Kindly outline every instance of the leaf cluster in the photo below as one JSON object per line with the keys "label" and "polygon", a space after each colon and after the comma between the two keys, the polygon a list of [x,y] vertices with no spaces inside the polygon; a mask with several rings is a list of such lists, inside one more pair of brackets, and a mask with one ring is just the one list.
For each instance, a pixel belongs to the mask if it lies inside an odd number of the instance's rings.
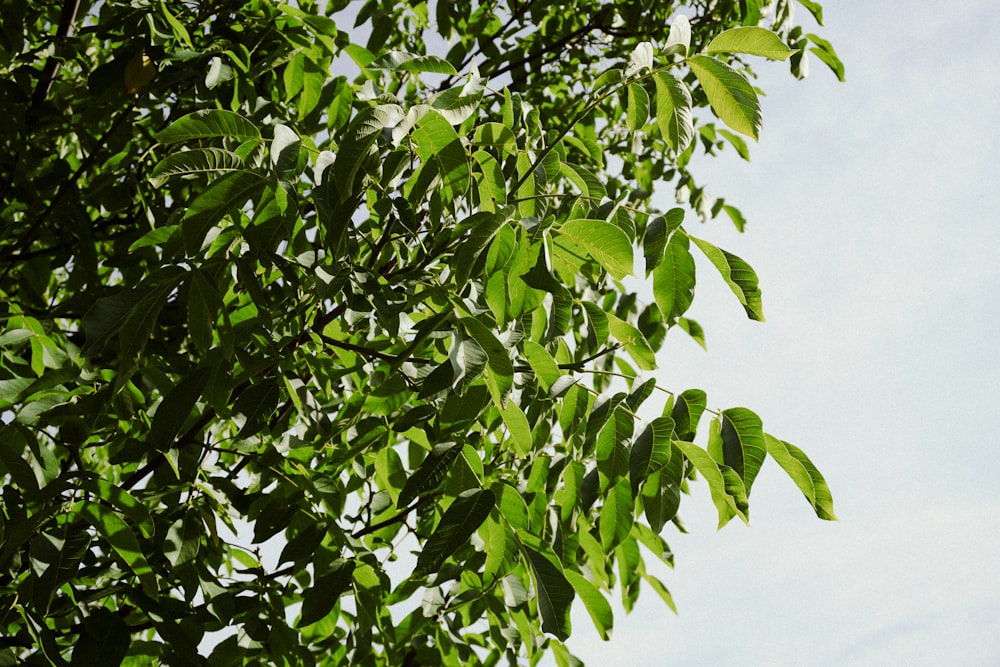
{"label": "leaf cluster", "polygon": [[[678,507],[695,479],[706,481],[722,524],[748,519],[750,490],[767,455],[786,471],[821,519],[835,518],[825,479],[800,449],[766,433],[758,415],[743,407],[711,410],[704,390],[661,387],[656,354],[671,329],[706,343],[702,326],[687,316],[697,283],[692,247],[718,271],[750,319],[764,320],[758,277],[747,262],[691,233],[693,215],[709,220],[724,212],[742,231],[744,216],[694,183],[690,157],[731,147],[744,157],[761,132],[761,107],[748,64],[756,57],[788,62],[802,75],[805,43],[841,77],[843,68],[830,44],[792,24],[790,2],[453,2],[315,1],[32,3],[10,2],[0,34],[0,86],[9,118],[0,131],[0,412],[0,477],[0,661],[33,664],[258,664],[457,665],[537,662],[546,651],[569,665],[570,606],[579,598],[604,639],[614,628],[609,596],[618,593],[628,611],[646,586],[674,607],[667,587],[647,570],[647,559],[674,564],[664,532],[683,528]],[[653,190],[673,190],[679,206],[660,211]],[[643,303],[637,285],[647,284],[654,298]],[[820,4],[798,2],[820,20]]]}

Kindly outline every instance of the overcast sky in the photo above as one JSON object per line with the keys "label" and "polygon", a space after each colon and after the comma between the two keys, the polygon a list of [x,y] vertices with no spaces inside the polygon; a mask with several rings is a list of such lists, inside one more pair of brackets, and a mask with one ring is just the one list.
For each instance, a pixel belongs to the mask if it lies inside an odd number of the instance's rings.
{"label": "overcast sky", "polygon": [[613,641],[601,643],[581,605],[575,612],[570,648],[590,665],[1000,665],[1000,503],[994,489],[1000,455],[993,425],[999,415],[1000,247],[1000,72],[993,43],[996,2],[964,0],[957,2],[826,1],[826,27],[819,30],[801,8],[797,19],[833,42],[848,70],[843,85],[814,57],[807,81],[795,82],[781,63],[761,66],[765,126],[751,161],[707,159],[698,166],[703,184],[742,209],[751,224],[742,236],[724,219],[691,229],[751,262],[761,279],[767,323],[752,323],[710,267],[701,263],[693,315],[706,328],[709,350],[704,352],[679,332],[668,337],[657,382],[671,389],[704,388],[711,407],[749,406],[760,414],[768,431],[803,448],[824,473],[833,491],[839,523],[817,521],[801,495],[772,460],[766,463],[751,497],[751,527],[735,521],[720,532],[704,483],[681,506],[691,534],[664,533],[676,554],[676,569],[660,571],[680,610],[675,618],[649,589],[628,618],[618,609]]}

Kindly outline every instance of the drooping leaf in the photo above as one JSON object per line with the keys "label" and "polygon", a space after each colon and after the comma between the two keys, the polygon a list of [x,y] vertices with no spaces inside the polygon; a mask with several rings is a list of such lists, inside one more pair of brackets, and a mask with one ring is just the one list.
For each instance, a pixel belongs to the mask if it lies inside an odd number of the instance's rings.
{"label": "drooping leaf", "polygon": [[555,565],[552,561],[528,546],[522,545],[521,550],[529,562],[534,577],[538,608],[538,612],[542,621],[542,631],[550,633],[563,641],[571,634],[571,623],[570,614],[573,600],[575,596],[574,590],[560,568]]}
{"label": "drooping leaf", "polygon": [[602,546],[606,552],[610,552],[627,537],[632,527],[634,502],[628,479],[621,479],[610,489],[601,509],[599,524],[599,530]]}
{"label": "drooping leaf", "polygon": [[723,474],[715,460],[704,450],[693,443],[677,440],[675,444],[707,482],[712,500],[716,508],[719,517],[718,528],[721,529],[734,516],[738,516],[746,523],[748,518],[738,507],[734,498],[727,492],[726,481]]}
{"label": "drooping leaf", "polygon": [[713,110],[719,118],[735,131],[757,140],[762,124],[762,117],[759,101],[753,88],[743,76],[728,65],[712,57],[701,55],[688,58],[688,63],[702,87]]}
{"label": "drooping leaf", "polygon": [[761,292],[759,288],[757,275],[750,265],[740,258],[701,239],[690,237],[693,241],[718,270],[730,288],[740,301],[750,319],[763,322],[764,316],[762,311]]}
{"label": "drooping leaf", "polygon": [[781,39],[777,34],[770,30],[755,26],[743,26],[722,31],[711,41],[706,49],[706,53],[737,53],[753,55],[781,61],[786,60],[794,52]]}
{"label": "drooping leaf", "polygon": [[566,568],[563,573],[577,595],[583,602],[601,638],[606,641],[611,639],[611,634],[613,627],[613,612],[609,602],[595,585],[579,573]]}
{"label": "drooping leaf", "polygon": [[694,441],[699,421],[707,406],[707,394],[701,389],[687,389],[677,396],[673,407],[671,416],[674,420],[677,439],[688,441]]}
{"label": "drooping leaf", "polygon": [[845,67],[832,45],[829,41],[811,33],[806,35],[809,41],[816,45],[808,49],[813,53],[834,72],[840,82],[846,82]]}
{"label": "drooping leaf", "polygon": [[721,431],[723,462],[737,472],[745,487],[748,495],[765,458],[766,446],[760,418],[747,408],[731,408],[723,410],[721,418]]}
{"label": "drooping leaf", "polygon": [[812,506],[817,516],[822,519],[833,521],[837,520],[833,508],[832,496],[824,478],[804,453],[796,447],[769,434],[765,434],[767,453],[776,461],[795,483]]}
{"label": "drooping leaf", "polygon": [[543,389],[548,391],[550,387],[558,381],[563,374],[555,360],[544,347],[532,341],[526,341],[523,343],[524,349],[524,354]]}
{"label": "drooping leaf", "polygon": [[632,495],[637,496],[640,483],[669,464],[671,453],[671,439],[674,434],[674,421],[669,417],[658,417],[650,422],[640,434],[633,445],[630,455],[629,467]]}
{"label": "drooping leaf", "polygon": [[418,558],[416,568],[412,576],[417,579],[436,572],[447,558],[467,542],[469,538],[484,521],[497,502],[491,490],[481,489],[471,489],[460,494],[444,513],[435,531],[427,540]]}
{"label": "drooping leaf", "polygon": [[673,323],[687,311],[693,301],[696,278],[694,258],[690,255],[688,238],[684,234],[678,233],[672,235],[667,243],[662,256],[653,272],[653,294],[662,315],[668,324]]}

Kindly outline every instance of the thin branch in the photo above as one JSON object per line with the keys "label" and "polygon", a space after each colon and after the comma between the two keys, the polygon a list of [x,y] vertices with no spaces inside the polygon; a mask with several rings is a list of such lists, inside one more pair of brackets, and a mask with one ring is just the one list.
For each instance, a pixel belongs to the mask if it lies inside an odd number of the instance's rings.
{"label": "thin branch", "polygon": [[367,526],[353,533],[350,537],[357,539],[365,535],[370,534],[388,526],[405,521],[408,516],[414,511],[432,502],[436,498],[436,494],[430,494],[422,497],[396,515],[373,525]]}

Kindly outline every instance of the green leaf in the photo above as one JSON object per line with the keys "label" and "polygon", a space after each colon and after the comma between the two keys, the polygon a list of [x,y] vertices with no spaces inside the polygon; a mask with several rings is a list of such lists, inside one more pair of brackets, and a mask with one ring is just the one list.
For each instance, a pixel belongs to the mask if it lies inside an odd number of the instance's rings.
{"label": "green leaf", "polygon": [[627,100],[626,121],[630,132],[635,133],[637,129],[641,129],[648,119],[649,111],[649,98],[648,94],[643,87],[634,83],[630,83],[627,89]]}
{"label": "green leaf", "polygon": [[632,528],[634,503],[629,480],[621,479],[610,490],[604,501],[601,511],[599,523],[599,530],[602,547],[608,553],[624,541],[628,536]]}
{"label": "green leaf", "polygon": [[482,211],[474,214],[461,223],[463,227],[469,227],[469,234],[461,243],[454,256],[453,265],[455,269],[455,282],[458,287],[462,287],[469,280],[477,261],[481,257],[482,253],[499,231],[507,222],[507,216],[498,212],[490,212]]}
{"label": "green leaf", "polygon": [[336,559],[329,568],[317,577],[312,587],[307,590],[304,596],[300,618],[296,624],[296,628],[302,628],[321,620],[331,611],[351,583],[353,574],[357,563],[353,560]]}
{"label": "green leaf", "polygon": [[631,450],[629,464],[629,473],[632,495],[637,496],[640,484],[650,476],[668,465],[671,455],[671,439],[674,434],[674,421],[669,417],[658,417],[648,424],[636,440]]}
{"label": "green leaf", "polygon": [[233,405],[233,413],[242,414],[245,418],[244,423],[236,437],[240,439],[246,439],[260,432],[268,425],[270,418],[277,406],[280,396],[280,386],[278,380],[272,376],[258,380],[242,391],[237,397]]}
{"label": "green leaf", "polygon": [[559,228],[559,233],[565,236],[581,247],[616,279],[621,281],[625,276],[633,274],[633,249],[627,235],[616,225],[600,220],[578,218],[569,220]]}
{"label": "green leaf", "polygon": [[210,173],[238,170],[244,168],[244,162],[239,156],[230,151],[218,148],[197,148],[168,155],[157,164],[150,177],[151,184],[155,187],[160,187],[173,176]]}
{"label": "green leaf", "polygon": [[542,389],[546,391],[562,377],[562,373],[555,360],[543,346],[529,340],[523,342],[524,354]]}
{"label": "green leaf", "polygon": [[461,452],[462,444],[455,442],[438,443],[421,463],[417,469],[407,480],[405,485],[400,493],[396,504],[398,509],[402,509],[409,505],[413,500],[424,493],[437,487],[444,478],[451,465]]}
{"label": "green leaf", "polygon": [[223,309],[223,303],[216,288],[208,280],[202,270],[194,269],[191,274],[189,281],[187,304],[187,318],[189,334],[197,349],[202,355],[206,355],[211,347],[213,338],[212,333],[216,323],[218,314]]}
{"label": "green leaf", "polygon": [[765,434],[767,452],[782,468],[795,483],[812,506],[817,516],[821,519],[833,521],[837,520],[833,508],[832,495],[822,475],[805,454],[795,446],[774,437],[769,434]]}
{"label": "green leaf", "polygon": [[845,67],[832,45],[829,41],[825,40],[814,34],[807,34],[806,37],[817,46],[808,49],[813,53],[833,71],[840,82],[846,81],[845,71]]}
{"label": "green leaf", "polygon": [[575,591],[559,567],[551,560],[529,547],[522,545],[521,549],[530,564],[534,579],[537,598],[538,612],[542,620],[542,631],[552,634],[561,640],[567,639],[571,633],[571,621],[570,614]]}
{"label": "green leaf", "polygon": [[694,258],[690,255],[688,238],[682,233],[672,234],[665,248],[661,259],[653,271],[653,295],[662,315],[668,325],[673,323],[687,311],[693,300],[696,280]]}
{"label": "green leaf", "polygon": [[498,406],[505,401],[508,393],[513,385],[513,376],[514,370],[508,351],[499,341],[490,329],[478,319],[473,317],[460,318],[459,323],[487,355],[490,374],[487,383],[494,401]]}
{"label": "green leaf", "polygon": [[168,449],[174,445],[174,441],[201,395],[207,383],[208,377],[207,369],[201,369],[183,378],[162,400],[158,405],[151,424],[148,442],[155,449],[161,451]]}
{"label": "green leaf", "polygon": [[639,330],[627,322],[608,312],[608,325],[610,334],[618,340],[636,363],[643,370],[652,370],[656,368],[655,354],[649,343]]}
{"label": "green leaf", "polygon": [[677,614],[677,608],[669,591],[661,581],[652,575],[644,574],[643,578],[661,598],[674,613]]}
{"label": "green leaf", "polygon": [[103,500],[117,509],[137,527],[145,538],[150,538],[154,536],[155,526],[149,511],[146,505],[126,490],[99,478],[85,479],[81,486],[94,493]]}
{"label": "green leaf", "polygon": [[157,285],[143,295],[127,314],[119,330],[120,350],[120,358],[122,363],[130,363],[140,355],[151,335],[168,297],[180,280],[181,275],[175,275],[163,284]]}
{"label": "green leaf", "polygon": [[719,518],[718,528],[721,529],[734,516],[739,516],[746,524],[748,520],[745,513],[740,510],[734,498],[727,492],[726,481],[723,474],[715,460],[704,450],[692,443],[680,440],[674,441],[674,443],[697,470],[705,479],[708,484],[712,500],[717,510]]}
{"label": "green leaf", "polygon": [[215,180],[192,201],[181,221],[185,247],[190,254],[195,254],[200,250],[207,232],[229,213],[240,208],[249,200],[263,190],[268,180],[260,173],[249,171],[230,172]]}
{"label": "green leaf", "polygon": [[[745,141],[739,136],[724,129],[719,129],[718,134],[724,137],[736,150],[740,156],[746,161],[750,161],[750,155],[748,147]],[[742,232],[742,225],[734,219],[738,229]],[[731,209],[734,207],[724,207],[725,208]],[[731,212],[729,217],[733,218]]]}
{"label": "green leaf", "polygon": [[457,71],[452,64],[440,57],[432,55],[420,55],[396,51],[390,51],[376,59],[368,65],[368,69],[400,70],[413,73],[431,73],[449,75],[457,75]]}
{"label": "green leaf", "polygon": [[194,560],[200,549],[203,527],[200,519],[196,510],[189,509],[169,527],[164,545],[164,553],[173,568],[179,567]]}
{"label": "green leaf", "polygon": [[798,0],[799,4],[806,8],[813,16],[817,23],[821,26],[823,25],[823,9],[820,3],[812,0]]}
{"label": "green leaf", "polygon": [[137,249],[144,247],[162,245],[166,244],[169,240],[180,227],[180,225],[169,225],[155,228],[146,233],[129,246],[129,254]]}
{"label": "green leaf", "polygon": [[674,421],[677,438],[687,441],[694,441],[699,421],[707,406],[707,394],[701,389],[687,389],[677,396],[671,414]]}
{"label": "green leaf", "polygon": [[737,53],[760,56],[774,60],[785,61],[793,52],[776,33],[764,28],[752,26],[734,28],[721,32],[711,41],[706,49],[706,53]]}
{"label": "green leaf", "polygon": [[206,109],[186,115],[175,121],[155,136],[156,141],[165,145],[185,141],[207,138],[229,138],[243,141],[261,138],[260,130],[248,119],[231,111],[212,109]]}
{"label": "green leaf", "polygon": [[[355,182],[356,176],[373,146],[384,128],[394,123],[403,112],[397,105],[380,105],[362,109],[351,122],[341,141],[332,170],[332,180],[336,185],[340,202],[344,202],[356,195]],[[328,174],[323,181],[331,181]]]}
{"label": "green leaf", "polygon": [[761,294],[756,273],[744,260],[701,239],[690,237],[693,241],[718,270],[733,292],[739,299],[750,319],[763,322],[764,318],[762,310]]}
{"label": "green leaf", "polygon": [[93,665],[105,665],[109,667],[116,667],[122,663],[129,650],[131,639],[131,630],[122,613],[117,613],[105,608],[99,607],[93,610],[81,621],[82,631],[72,653],[71,666],[89,667]]}
{"label": "green leaf", "polygon": [[752,485],[763,463],[766,453],[766,447],[761,419],[747,408],[730,408],[722,411],[721,422],[722,462],[736,471],[743,483],[749,496]]}
{"label": "green leaf", "polygon": [[412,136],[418,157],[427,165],[431,166],[441,178],[444,187],[448,188],[453,196],[459,196],[467,190],[469,174],[469,159],[460,138],[450,123],[437,111],[431,110],[418,121],[413,131]]}
{"label": "green leaf", "polygon": [[38,492],[39,488],[38,480],[32,468],[26,459],[30,453],[27,442],[17,428],[4,423],[0,428],[0,464],[16,486],[30,495]]}
{"label": "green leaf", "polygon": [[83,502],[75,506],[72,513],[77,514],[91,523],[122,559],[130,570],[139,578],[144,593],[151,598],[157,599],[159,593],[157,579],[142,550],[135,535],[120,515],[98,503],[90,502]]}
{"label": "green leaf", "polygon": [[519,456],[525,457],[531,452],[533,440],[530,425],[522,409],[512,400],[508,400],[505,405],[497,405],[504,423],[514,443],[515,451]]}
{"label": "green leaf", "polygon": [[82,350],[84,357],[90,358],[102,351],[108,339],[113,335],[118,332],[131,311],[151,290],[150,286],[140,285],[132,289],[122,289],[110,296],[97,299],[93,306],[87,310],[82,319],[82,325],[85,336],[85,344]]}
{"label": "green leaf", "polygon": [[301,143],[301,139],[291,128],[279,123],[274,126],[274,133],[270,149],[271,163],[276,172],[283,173],[293,171],[297,165]]}
{"label": "green leaf", "polygon": [[697,55],[687,61],[702,87],[713,110],[719,118],[735,131],[757,140],[762,124],[762,119],[760,105],[756,94],[749,82],[739,73],[727,65],[709,56]]}
{"label": "green leaf", "polygon": [[694,135],[694,130],[692,118],[692,101],[690,93],[685,83],[666,72],[661,71],[653,75],[656,89],[656,108],[657,122],[664,140],[677,153],[682,153],[691,141]]}
{"label": "green leaf", "polygon": [[598,632],[603,640],[610,640],[613,627],[613,614],[612,609],[608,601],[596,586],[583,576],[575,571],[567,569],[562,572],[577,595],[583,602]]}
{"label": "green leaf", "polygon": [[417,579],[437,572],[446,559],[461,547],[485,520],[496,503],[496,497],[491,491],[482,489],[470,489],[460,494],[444,513],[437,527],[425,544],[418,558],[416,568],[412,576]]}

